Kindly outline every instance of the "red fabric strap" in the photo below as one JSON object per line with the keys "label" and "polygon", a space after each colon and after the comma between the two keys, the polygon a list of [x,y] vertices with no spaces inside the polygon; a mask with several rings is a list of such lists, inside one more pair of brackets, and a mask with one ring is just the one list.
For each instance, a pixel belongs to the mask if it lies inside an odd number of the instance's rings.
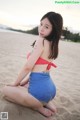
{"label": "red fabric strap", "polygon": [[57,67],[54,63],[50,62],[47,67],[46,70],[49,70],[51,67],[52,66],[56,68]]}
{"label": "red fabric strap", "polygon": [[[48,64],[47,68],[45,69],[48,70],[52,67],[50,66],[52,66],[56,68],[57,66],[53,63],[46,60],[40,57],[39,58],[38,60],[37,60],[35,64]],[[31,53],[28,53],[27,58],[28,59],[30,57]]]}

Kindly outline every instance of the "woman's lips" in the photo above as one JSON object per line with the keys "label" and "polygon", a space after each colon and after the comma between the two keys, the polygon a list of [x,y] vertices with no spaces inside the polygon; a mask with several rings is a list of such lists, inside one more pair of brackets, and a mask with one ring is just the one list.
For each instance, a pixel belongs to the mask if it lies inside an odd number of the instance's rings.
{"label": "woman's lips", "polygon": [[45,35],[41,33],[40,33],[41,36]]}

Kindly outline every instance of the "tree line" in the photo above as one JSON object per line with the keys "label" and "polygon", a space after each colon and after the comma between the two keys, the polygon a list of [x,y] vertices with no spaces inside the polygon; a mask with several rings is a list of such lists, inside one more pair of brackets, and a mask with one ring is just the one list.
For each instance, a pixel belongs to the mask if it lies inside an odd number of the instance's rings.
{"label": "tree line", "polygon": [[[80,33],[73,33],[68,30],[68,28],[66,28],[62,30],[62,35],[64,38],[64,40],[76,42],[80,42]],[[27,30],[26,33],[37,35],[38,35],[38,27],[36,27],[31,30]]]}
{"label": "tree line", "polygon": [[80,33],[73,33],[71,32],[66,28],[62,31],[62,35],[64,36],[64,39],[70,40],[74,42],[80,42]]}
{"label": "tree line", "polygon": [[[67,27],[66,28],[62,30],[63,41],[64,40],[76,42],[80,42],[80,33],[73,33],[69,31]],[[30,30],[25,31],[21,30],[17,30],[12,28],[8,28],[9,30],[13,30],[14,31],[26,33],[31,34],[38,35],[38,27],[36,27]]]}

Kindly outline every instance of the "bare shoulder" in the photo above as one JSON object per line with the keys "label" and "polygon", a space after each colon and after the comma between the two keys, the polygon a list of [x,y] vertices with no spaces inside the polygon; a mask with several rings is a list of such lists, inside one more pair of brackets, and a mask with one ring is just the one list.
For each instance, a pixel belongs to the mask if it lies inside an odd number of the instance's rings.
{"label": "bare shoulder", "polygon": [[49,41],[46,39],[45,38],[43,42],[44,44],[44,48],[49,49],[51,45],[50,41]]}
{"label": "bare shoulder", "polygon": [[27,68],[31,70],[34,66],[39,57],[41,56],[44,50],[43,43],[43,39],[41,38],[39,38],[36,42],[34,46],[34,47],[33,51],[32,51],[30,56],[27,61],[26,66]]}
{"label": "bare shoulder", "polygon": [[38,47],[39,48],[43,48],[43,46],[44,38],[39,37],[35,44],[34,48]]}

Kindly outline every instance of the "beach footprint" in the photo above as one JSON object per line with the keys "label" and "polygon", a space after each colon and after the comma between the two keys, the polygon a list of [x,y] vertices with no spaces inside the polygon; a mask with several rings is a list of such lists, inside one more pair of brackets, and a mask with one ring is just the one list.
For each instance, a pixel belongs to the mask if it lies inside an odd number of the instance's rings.
{"label": "beach footprint", "polygon": [[60,96],[60,101],[61,105],[65,106],[65,107],[69,108],[74,105],[73,101],[68,97],[69,98],[62,96]]}
{"label": "beach footprint", "polygon": [[58,113],[56,113],[61,115],[68,112],[65,107],[62,106],[57,108],[58,109]]}

